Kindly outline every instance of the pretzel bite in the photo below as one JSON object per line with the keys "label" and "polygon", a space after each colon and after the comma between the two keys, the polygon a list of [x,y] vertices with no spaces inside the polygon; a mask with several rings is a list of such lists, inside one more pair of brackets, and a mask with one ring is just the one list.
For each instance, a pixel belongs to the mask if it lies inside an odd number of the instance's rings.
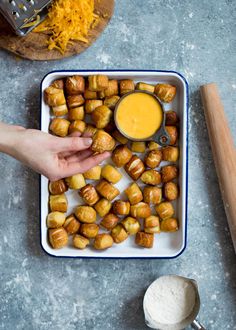
{"label": "pretzel bite", "polygon": [[134,80],[125,79],[127,80],[121,80],[119,84],[120,88],[120,95],[123,95],[134,90],[135,89],[135,85],[133,81]]}
{"label": "pretzel bite", "polygon": [[93,137],[98,130],[94,125],[88,124],[85,128],[84,132],[84,136],[86,136]]}
{"label": "pretzel bite", "polygon": [[78,75],[73,75],[75,76],[68,77],[67,76],[65,85],[66,91],[68,95],[75,95],[83,93],[85,89],[85,81],[83,77]]}
{"label": "pretzel bite", "polygon": [[178,131],[176,127],[177,126],[165,126],[165,128],[170,138],[170,140],[169,144],[171,145],[175,145],[177,141],[178,137]]}
{"label": "pretzel bite", "polygon": [[68,241],[68,235],[66,231],[63,227],[58,228],[50,229],[49,230],[49,241],[53,249],[59,249],[67,245]]}
{"label": "pretzel bite", "polygon": [[92,113],[96,108],[103,105],[103,101],[101,100],[95,99],[91,99],[93,100],[86,100],[85,103],[85,112],[88,114]]}
{"label": "pretzel bite", "polygon": [[86,88],[84,93],[84,97],[86,100],[90,100],[97,99],[98,97],[97,92],[93,91],[91,91],[87,88]]}
{"label": "pretzel bite", "polygon": [[91,117],[97,128],[104,128],[107,126],[111,119],[112,115],[112,111],[106,106],[104,105],[102,105],[98,107],[92,112]]}
{"label": "pretzel bite", "polygon": [[140,82],[136,84],[136,90],[140,90],[147,91],[151,93],[154,93],[155,87],[154,85],[153,87],[153,85],[142,82]]}
{"label": "pretzel bite", "polygon": [[115,146],[115,141],[109,134],[102,130],[98,130],[93,137],[93,142],[91,147],[92,151],[96,152],[101,153],[105,151],[111,151]]}
{"label": "pretzel bite", "polygon": [[104,99],[104,105],[105,105],[111,109],[114,110],[116,105],[120,98],[118,95],[113,95],[115,96],[107,97]]}
{"label": "pretzel bite", "polygon": [[162,167],[161,170],[162,181],[165,183],[166,182],[168,182],[175,179],[176,177],[177,179],[178,174],[178,170],[176,166],[174,165],[169,165]]}
{"label": "pretzel bite", "polygon": [[75,210],[75,215],[78,220],[84,223],[92,223],[96,222],[96,211],[90,206],[86,206],[82,205],[84,206],[78,206]]}
{"label": "pretzel bite", "polygon": [[97,184],[96,189],[100,195],[109,200],[110,201],[112,200],[120,194],[120,191],[114,186],[110,183],[105,180],[102,180]]}
{"label": "pretzel bite", "polygon": [[56,212],[52,212],[47,215],[47,227],[50,228],[58,228],[62,226],[63,226],[64,223],[66,218],[65,214],[61,212],[55,211]]}
{"label": "pretzel bite", "polygon": [[177,147],[169,146],[162,149],[163,160],[165,161],[172,162],[176,162],[178,160],[179,156],[179,148]]}
{"label": "pretzel bite", "polygon": [[173,182],[168,182],[164,184],[163,189],[163,193],[166,200],[171,201],[176,200],[178,197],[178,186]]}
{"label": "pretzel bite", "polygon": [[83,174],[79,174],[81,173],[74,175],[65,179],[67,184],[70,189],[80,189],[86,185],[86,183],[84,179]]}
{"label": "pretzel bite", "polygon": [[128,238],[128,235],[126,231],[122,225],[120,224],[118,224],[112,229],[111,234],[111,235],[115,243],[117,243],[117,244],[122,242]]}
{"label": "pretzel bite", "polygon": [[84,121],[80,120],[75,120],[72,122],[71,123],[69,127],[69,134],[73,133],[74,132],[78,132],[83,133],[85,130],[86,125]]}
{"label": "pretzel bite", "polygon": [[82,224],[80,228],[80,233],[87,238],[95,238],[97,235],[99,231],[99,227],[98,225],[94,223],[90,224],[84,223],[86,224]]}
{"label": "pretzel bite", "polygon": [[57,88],[60,89],[64,89],[64,80],[62,79],[58,79],[54,81],[51,85],[51,87]]}
{"label": "pretzel bite", "polygon": [[130,210],[131,216],[135,218],[146,218],[150,216],[151,214],[151,210],[150,206],[147,203],[141,202],[138,203],[134,205],[131,205]]}
{"label": "pretzel bite", "polygon": [[45,103],[52,107],[55,107],[66,104],[66,101],[63,89],[60,89],[50,86],[49,87],[45,89],[44,93],[44,97]]}
{"label": "pretzel bite", "polygon": [[150,233],[154,234],[156,233],[160,233],[160,224],[159,217],[157,216],[152,215],[144,219],[144,230],[146,233]]}
{"label": "pretzel bite", "polygon": [[73,235],[73,234],[77,233],[80,227],[80,225],[79,221],[75,218],[74,214],[72,214],[67,217],[63,226],[69,235]]}
{"label": "pretzel bite", "polygon": [[159,99],[163,102],[168,103],[172,102],[175,97],[176,93],[176,87],[172,85],[168,84],[157,84],[155,87],[154,93],[156,94]]}
{"label": "pretzel bite", "polygon": [[115,168],[111,165],[107,164],[102,168],[101,175],[102,177],[108,181],[114,184],[120,181],[122,177],[122,174]]}
{"label": "pretzel bite", "polygon": [[125,193],[127,196],[131,205],[137,204],[138,203],[142,201],[143,197],[143,196],[142,192],[137,183],[131,183],[129,187],[125,189]]}
{"label": "pretzel bite", "polygon": [[100,99],[104,99],[105,98],[105,94],[104,91],[106,90],[102,90],[102,91],[97,92],[99,100]]}
{"label": "pretzel bite", "polygon": [[94,206],[95,210],[96,210],[100,217],[104,217],[107,213],[108,214],[112,206],[111,202],[105,198],[103,198],[99,200]]}
{"label": "pretzel bite", "polygon": [[70,121],[77,120],[83,120],[84,118],[84,106],[81,106],[77,107],[70,109],[68,114],[68,118]]}
{"label": "pretzel bite", "polygon": [[101,166],[98,165],[94,167],[83,173],[84,178],[86,179],[95,180],[99,180],[101,176]]}
{"label": "pretzel bite", "polygon": [[145,186],[143,191],[144,201],[145,203],[152,204],[159,204],[161,202],[162,198],[162,189],[157,187]]}
{"label": "pretzel bite", "polygon": [[161,203],[155,207],[157,213],[159,217],[163,220],[173,217],[174,213],[174,209],[172,204],[169,202],[163,202]]}
{"label": "pretzel bite", "polygon": [[153,150],[149,152],[146,156],[144,161],[147,166],[153,169],[159,166],[162,160],[162,152],[159,148],[159,150]]}
{"label": "pretzel bite", "polygon": [[140,228],[141,228],[140,224],[138,220],[132,217],[127,217],[121,222],[123,226],[129,235],[135,235],[139,230],[140,232]]}
{"label": "pretzel bite", "polygon": [[153,150],[157,150],[161,147],[158,145],[159,144],[154,141],[150,141],[148,144],[148,148],[151,152]]}
{"label": "pretzel bite", "polygon": [[107,88],[108,88],[108,83],[109,81],[107,76],[103,75],[92,75],[88,77],[89,86],[89,90],[92,91],[101,91]]}
{"label": "pretzel bite", "polygon": [[139,179],[139,178],[145,170],[144,164],[143,164],[142,160],[135,155],[133,155],[129,161],[124,167],[128,175],[135,181]]}
{"label": "pretzel bite", "polygon": [[128,147],[123,145],[118,145],[114,150],[111,157],[113,162],[114,162],[117,167],[121,167],[128,163],[130,160],[132,156],[132,153]]}
{"label": "pretzel bite", "polygon": [[67,97],[67,104],[70,109],[73,108],[75,108],[83,105],[85,101],[82,95],[81,94],[79,95],[72,95]]}
{"label": "pretzel bite", "polygon": [[88,239],[81,235],[77,234],[75,236],[74,234],[73,241],[73,246],[76,248],[81,249],[85,249],[88,244],[89,246],[89,239]]}
{"label": "pretzel bite", "polygon": [[146,146],[145,142],[132,142],[131,145],[131,151],[138,153],[144,153],[146,149]]}
{"label": "pretzel bite", "polygon": [[68,135],[68,131],[70,124],[71,123],[67,120],[63,118],[55,118],[51,121],[49,129],[55,135],[62,137],[64,137]]}
{"label": "pretzel bite", "polygon": [[164,114],[166,114],[165,123],[166,125],[175,126],[178,124],[179,120],[177,113],[174,111],[170,111],[172,110],[168,111]]}
{"label": "pretzel bite", "polygon": [[108,87],[103,91],[104,93],[104,97],[109,97],[118,95],[119,90],[118,89],[118,81],[116,80],[109,80],[108,83]]}
{"label": "pretzel bite", "polygon": [[100,224],[103,227],[108,230],[110,230],[116,226],[119,220],[119,219],[116,215],[112,213],[109,213],[105,215]]}
{"label": "pretzel bite", "polygon": [[61,180],[54,181],[50,181],[49,184],[49,192],[53,195],[58,195],[62,194],[68,190],[68,188],[64,180],[65,179],[59,179]]}
{"label": "pretzel bite", "polygon": [[141,231],[137,233],[135,239],[135,243],[140,246],[146,248],[151,248],[153,247],[154,239],[154,235],[149,233],[141,232]]}
{"label": "pretzel bite", "polygon": [[126,201],[118,200],[116,200],[113,204],[113,212],[118,215],[128,215],[130,211],[130,203]]}
{"label": "pretzel bite", "polygon": [[166,232],[174,232],[178,230],[179,229],[178,226],[178,220],[175,218],[169,218],[167,219],[166,219],[162,221],[161,222],[160,227],[161,231]]}
{"label": "pretzel bite", "polygon": [[68,109],[66,104],[61,105],[52,107],[53,114],[58,117],[60,116],[64,116],[65,115],[68,113]]}
{"label": "pretzel bite", "polygon": [[159,172],[155,170],[152,169],[144,171],[142,175],[141,176],[141,180],[146,184],[152,185],[156,185],[161,183],[161,176]]}
{"label": "pretzel bite", "polygon": [[113,245],[113,239],[111,235],[105,233],[101,234],[98,234],[95,238],[93,247],[98,250],[103,250],[109,248]]}
{"label": "pretzel bite", "polygon": [[128,139],[124,136],[116,129],[116,131],[115,129],[112,133],[112,135],[120,144],[124,144],[128,143]]}
{"label": "pretzel bite", "polygon": [[50,210],[52,211],[67,212],[68,203],[66,195],[63,193],[64,194],[56,195],[50,195],[49,200]]}
{"label": "pretzel bite", "polygon": [[90,184],[86,184],[80,191],[80,195],[87,204],[91,206],[95,204],[96,204],[99,199],[99,194],[98,196],[96,189]]}

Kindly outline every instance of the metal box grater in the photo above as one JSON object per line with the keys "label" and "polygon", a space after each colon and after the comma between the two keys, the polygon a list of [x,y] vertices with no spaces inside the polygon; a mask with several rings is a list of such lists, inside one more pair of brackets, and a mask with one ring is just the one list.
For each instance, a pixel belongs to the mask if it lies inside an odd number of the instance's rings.
{"label": "metal box grater", "polygon": [[[16,34],[20,36],[24,36],[28,33],[38,24],[43,20],[46,14],[46,6],[53,0],[0,0],[0,11],[13,28]],[[37,24],[28,27],[24,27],[24,25],[31,22],[35,20],[37,17]]]}

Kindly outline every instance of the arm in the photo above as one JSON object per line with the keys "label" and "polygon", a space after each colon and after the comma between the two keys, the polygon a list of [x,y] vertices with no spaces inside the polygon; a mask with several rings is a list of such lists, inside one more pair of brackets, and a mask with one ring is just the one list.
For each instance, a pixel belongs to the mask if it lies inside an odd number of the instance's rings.
{"label": "arm", "polygon": [[49,180],[53,181],[79,173],[82,173],[102,162],[102,161],[110,156],[110,153],[106,152],[94,156],[89,148],[92,142],[92,139],[88,137],[80,137],[79,132],[70,137],[62,138],[51,135],[35,129],[26,129],[20,126],[8,125],[0,122],[0,151],[13,157],[30,167],[37,172],[42,174],[49,178]]}

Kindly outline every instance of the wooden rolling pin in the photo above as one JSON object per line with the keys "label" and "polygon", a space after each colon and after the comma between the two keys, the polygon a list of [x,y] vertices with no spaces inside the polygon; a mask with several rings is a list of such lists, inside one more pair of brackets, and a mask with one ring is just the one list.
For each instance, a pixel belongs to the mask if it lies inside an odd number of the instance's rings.
{"label": "wooden rolling pin", "polygon": [[234,247],[236,254],[236,154],[233,140],[225,115],[223,106],[221,102],[217,86],[214,82],[200,87],[201,96],[211,145],[213,156],[218,177],[226,214]]}

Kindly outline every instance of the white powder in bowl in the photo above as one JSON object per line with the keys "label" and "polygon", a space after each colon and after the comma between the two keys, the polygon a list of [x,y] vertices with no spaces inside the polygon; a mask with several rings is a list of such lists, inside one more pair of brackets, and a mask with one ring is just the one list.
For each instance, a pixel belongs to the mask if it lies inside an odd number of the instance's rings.
{"label": "white powder in bowl", "polygon": [[196,301],[196,290],[192,282],[187,279],[181,277],[168,275],[169,276],[163,276],[159,278],[154,282],[150,286],[146,292],[144,299],[144,311],[148,321],[151,326],[156,327],[156,324],[173,325],[178,323],[186,319],[190,315],[194,308]]}

